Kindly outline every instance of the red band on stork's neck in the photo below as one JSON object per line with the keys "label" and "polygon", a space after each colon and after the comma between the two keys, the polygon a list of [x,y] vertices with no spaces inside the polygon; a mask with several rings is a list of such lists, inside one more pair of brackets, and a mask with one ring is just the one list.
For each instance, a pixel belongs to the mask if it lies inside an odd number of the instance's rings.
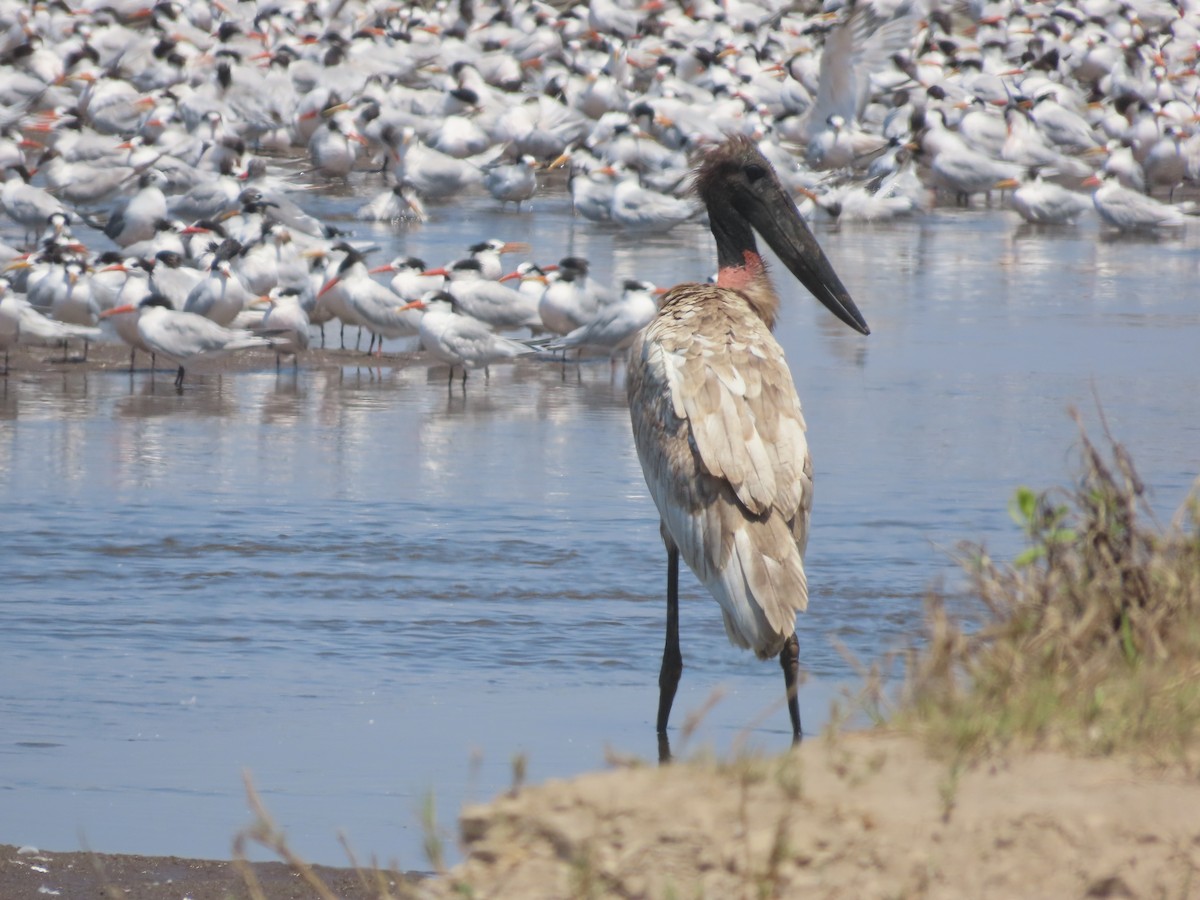
{"label": "red band on stork's neck", "polygon": [[761,257],[756,252],[746,249],[743,253],[744,264],[740,266],[727,266],[720,269],[717,275],[717,286],[737,290],[741,290],[756,282],[765,275],[766,267]]}

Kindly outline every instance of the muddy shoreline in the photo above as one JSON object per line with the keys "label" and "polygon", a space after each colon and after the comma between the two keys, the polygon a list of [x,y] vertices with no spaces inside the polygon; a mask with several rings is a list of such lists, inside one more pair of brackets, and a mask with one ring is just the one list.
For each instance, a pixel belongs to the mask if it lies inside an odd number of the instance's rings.
{"label": "muddy shoreline", "polygon": [[[65,354],[61,348],[45,346],[18,346],[8,353],[8,378],[49,373],[124,373],[164,380],[170,386],[177,367],[161,360],[152,368],[150,358],[138,352],[131,370],[129,346],[119,343],[93,343],[88,347],[86,360],[80,347],[74,341]],[[325,348],[315,347],[303,352],[298,361],[298,369],[318,369],[344,367],[371,368],[399,368],[417,364],[428,364],[429,358],[421,352],[387,352],[377,355],[360,350],[330,346]],[[277,371],[275,354],[267,351],[251,350],[207,360],[188,369],[188,377],[227,372],[252,371]],[[297,368],[297,362],[286,355],[279,361],[278,372],[290,373]],[[332,331],[329,337],[331,344],[337,344],[337,333]]]}
{"label": "muddy shoreline", "polygon": [[[59,852],[0,844],[0,896],[8,900],[35,900],[56,896],[73,899],[119,897],[135,900],[178,900],[181,896],[196,900],[225,900],[250,896],[242,871],[231,861],[84,852]],[[371,900],[380,896],[378,872],[313,865],[312,871],[340,900]],[[300,875],[282,862],[249,864],[265,895],[272,900],[289,900],[317,896]],[[389,891],[421,882],[419,873],[383,873]]]}

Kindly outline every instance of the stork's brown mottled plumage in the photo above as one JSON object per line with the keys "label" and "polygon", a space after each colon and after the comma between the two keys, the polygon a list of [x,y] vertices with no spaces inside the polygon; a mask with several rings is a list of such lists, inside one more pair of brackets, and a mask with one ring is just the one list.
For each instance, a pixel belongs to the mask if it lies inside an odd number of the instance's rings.
{"label": "stork's brown mottled plumage", "polygon": [[718,252],[717,284],[681,284],[666,294],[659,312],[631,348],[628,390],[635,443],[647,483],[661,517],[661,529],[668,552],[668,613],[657,722],[661,748],[682,666],[678,637],[678,562],[680,555],[720,604],[730,640],[766,659],[780,654],[794,736],[802,734],[796,690],[799,662],[794,618],[807,607],[808,591],[803,563],[812,503],[812,470],[800,403],[782,349],[772,334],[779,303],[753,236],[757,230],[791,272],[838,318],[865,336],[869,328],[770,165],[750,140],[733,136],[709,151],[694,173],[694,188],[707,209]]}

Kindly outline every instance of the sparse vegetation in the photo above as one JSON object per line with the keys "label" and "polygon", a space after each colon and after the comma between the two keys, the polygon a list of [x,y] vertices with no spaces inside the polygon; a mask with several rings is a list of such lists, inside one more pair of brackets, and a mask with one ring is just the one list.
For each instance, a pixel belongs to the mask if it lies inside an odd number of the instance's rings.
{"label": "sparse vegetation", "polygon": [[[244,773],[244,781],[248,805],[254,815],[253,822],[235,836],[233,844],[233,862],[241,875],[249,900],[270,900],[275,894],[265,890],[248,858],[248,850],[251,844],[260,845],[274,854],[294,872],[313,897],[323,900],[338,900],[339,896],[314,869],[291,848],[284,833],[276,824],[254,786],[249,773]],[[360,865],[347,843],[343,839],[342,844],[357,882],[354,895],[379,900],[404,900],[418,896],[417,886],[393,867],[387,870],[374,861],[368,866]],[[430,798],[422,814],[427,830],[427,847],[430,840],[429,834],[436,832],[436,824],[432,819]]]}
{"label": "sparse vegetation", "polygon": [[1200,728],[1200,498],[1194,490],[1169,526],[1158,526],[1146,502],[1144,486],[1127,451],[1106,432],[1107,457],[1080,426],[1081,474],[1072,489],[1037,493],[1021,487],[1010,506],[1029,546],[1009,564],[996,563],[980,545],[966,545],[961,552],[973,595],[983,603],[987,619],[973,631],[951,617],[941,596],[929,598],[924,646],[910,655],[907,695],[895,722],[929,736],[931,746],[965,757],[1012,745],[1062,749],[1092,755],[1130,752],[1195,769]]}
{"label": "sparse vegetation", "polygon": [[420,817],[422,825],[423,843],[426,858],[433,871],[440,873],[445,871],[444,844],[437,823],[435,793],[431,790],[425,794],[422,805]]}

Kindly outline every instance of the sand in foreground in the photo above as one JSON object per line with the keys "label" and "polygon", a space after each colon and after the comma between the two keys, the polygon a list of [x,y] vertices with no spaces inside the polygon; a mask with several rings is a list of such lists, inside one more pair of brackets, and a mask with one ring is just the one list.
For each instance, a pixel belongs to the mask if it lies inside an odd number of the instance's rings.
{"label": "sand in foreground", "polygon": [[[428,898],[709,897],[951,898],[1200,897],[1200,780],[1175,768],[1163,769],[1116,759],[1080,759],[1056,753],[1016,753],[956,770],[911,738],[874,734],[810,740],[795,753],[770,759],[678,764],[663,769],[647,764],[547,783],[465,810],[462,822],[467,860],[444,877],[387,886],[392,895]],[[19,852],[13,846],[0,846],[0,898],[51,896],[98,897],[105,886],[132,900],[188,897],[197,900],[250,896],[231,863],[153,857]],[[353,869],[316,868],[334,895],[349,900],[386,897]],[[255,866],[269,900],[316,896],[282,864]]]}

